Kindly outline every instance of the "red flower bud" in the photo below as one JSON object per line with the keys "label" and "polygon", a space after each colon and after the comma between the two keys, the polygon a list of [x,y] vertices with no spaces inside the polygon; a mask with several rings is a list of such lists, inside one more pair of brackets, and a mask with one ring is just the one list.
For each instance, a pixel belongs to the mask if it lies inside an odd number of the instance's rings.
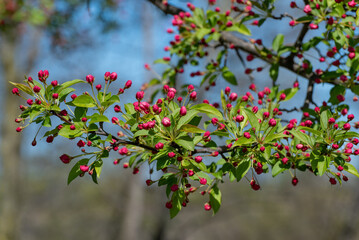
{"label": "red flower bud", "polygon": [[89,166],[85,165],[81,165],[80,168],[81,171],[84,172],[88,172],[89,168]]}
{"label": "red flower bud", "polygon": [[182,106],[180,109],[180,114],[181,116],[185,116],[187,112],[187,110],[185,106]]}
{"label": "red flower bud", "polygon": [[167,127],[171,126],[171,122],[169,118],[168,117],[164,117],[162,120],[162,124],[166,127]]}
{"label": "red flower bud", "polygon": [[140,91],[136,93],[136,98],[139,102],[140,101],[142,100],[144,96],[144,92],[142,91]]}
{"label": "red flower bud", "polygon": [[64,154],[60,156],[60,160],[64,163],[66,164],[70,163],[70,162],[72,158],[66,154]]}
{"label": "red flower bud", "polygon": [[196,156],[195,159],[196,162],[198,163],[202,162],[202,157],[200,156]]}
{"label": "red flower bud", "polygon": [[94,76],[90,75],[87,75],[86,77],[86,81],[90,84],[92,85],[95,79]]}

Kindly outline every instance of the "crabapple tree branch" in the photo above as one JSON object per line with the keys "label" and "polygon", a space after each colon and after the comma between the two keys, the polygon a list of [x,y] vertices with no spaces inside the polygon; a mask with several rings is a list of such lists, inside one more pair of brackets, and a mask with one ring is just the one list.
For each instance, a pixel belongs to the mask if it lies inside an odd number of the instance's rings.
{"label": "crabapple tree branch", "polygon": [[[270,173],[274,177],[282,173],[287,175],[295,187],[298,183],[302,173],[307,171],[316,176],[327,176],[331,185],[348,181],[348,173],[359,178],[359,173],[351,163],[353,156],[359,155],[359,133],[352,130],[359,127],[359,123],[351,113],[345,95],[347,90],[359,95],[357,73],[359,69],[358,42],[353,40],[355,25],[359,20],[350,15],[353,10],[357,11],[358,7],[355,1],[335,3],[329,6],[327,2],[307,2],[303,8],[299,8],[293,0],[289,7],[301,9],[304,13],[290,21],[289,26],[304,25],[294,45],[284,45],[284,35],[278,33],[270,47],[263,46],[261,39],[246,41],[234,34],[253,36],[247,24],[261,27],[264,21],[272,16],[273,1],[233,1],[230,9],[223,10],[215,6],[216,0],[209,0],[209,9],[205,11],[189,3],[187,12],[168,4],[166,0],[149,0],[165,13],[174,15],[172,21],[173,28],[167,28],[167,34],[174,34],[174,39],[163,49],[170,54],[154,62],[168,67],[135,93],[135,101],[124,95],[132,85],[132,81],[120,82],[116,72],[106,72],[100,81],[92,75],[62,83],[50,79],[49,70],[40,70],[36,80],[30,76],[26,77],[23,83],[13,83],[12,93],[27,102],[20,106],[21,113],[14,121],[21,125],[15,131],[21,132],[29,126],[39,124],[39,130],[35,135],[31,145],[36,146],[39,133],[49,143],[60,137],[75,141],[80,153],[64,153],[59,158],[65,164],[73,164],[67,179],[68,184],[80,177],[90,178],[97,184],[107,159],[112,159],[114,166],[122,165],[126,169],[131,168],[134,175],[144,168],[150,170],[146,185],[165,186],[168,200],[165,205],[169,210],[171,217],[175,217],[183,207],[190,203],[191,195],[199,193],[206,197],[203,209],[217,213],[221,204],[220,184],[226,180],[235,181],[248,180],[252,189],[258,191],[261,187],[257,175]],[[246,94],[240,95],[230,87],[238,84],[238,80],[229,67],[229,53],[234,49],[241,60],[240,50],[247,53],[245,74],[252,76],[266,68],[274,86],[260,89],[252,81]],[[303,108],[286,109],[282,104],[293,99],[298,91],[299,83],[296,79],[290,88],[283,89],[277,82],[280,67],[285,68],[309,80]],[[188,77],[201,78],[200,85],[207,84],[205,91],[216,85],[217,81],[226,81],[230,86],[217,90],[219,104],[214,98],[197,101],[197,87],[191,84],[178,87],[175,82],[179,74],[187,74],[185,70],[195,69]],[[314,85],[322,82],[331,84],[328,100],[317,106],[313,101]],[[326,57],[310,60],[308,50],[318,48],[323,43],[327,49]],[[304,37],[310,31],[317,31],[321,22],[327,26],[321,37],[316,36],[304,43]],[[285,113],[294,112],[304,111],[300,121],[295,118],[286,121]],[[263,60],[266,66],[256,66],[251,61],[255,58]],[[216,56],[209,56],[208,49],[218,46]],[[145,99],[148,86],[158,89]],[[342,13],[336,8],[345,9],[348,15],[344,22]],[[79,85],[87,87],[88,91],[82,92],[75,89]],[[327,64],[327,69],[320,69],[320,63]],[[150,65],[145,64],[146,70],[154,70]],[[110,124],[114,135],[107,131]],[[54,125],[53,118],[61,123]],[[48,128],[46,132],[40,132],[44,128]],[[352,101],[359,100],[356,95]],[[115,87],[119,83],[121,88]]]}

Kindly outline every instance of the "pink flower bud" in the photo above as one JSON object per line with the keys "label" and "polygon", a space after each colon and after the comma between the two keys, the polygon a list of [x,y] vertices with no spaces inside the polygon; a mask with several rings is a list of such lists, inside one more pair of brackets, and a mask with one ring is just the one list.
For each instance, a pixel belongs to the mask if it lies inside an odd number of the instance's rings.
{"label": "pink flower bud", "polygon": [[181,116],[185,116],[187,112],[187,110],[185,106],[182,106],[180,109],[180,114]]}
{"label": "pink flower bud", "polygon": [[190,92],[194,91],[194,87],[191,83],[187,88],[189,93],[192,93]]}
{"label": "pink flower bud", "polygon": [[101,84],[99,84],[94,87],[98,90],[96,91],[100,91],[102,88]]}
{"label": "pink flower bud", "polygon": [[225,90],[225,94],[228,95],[231,91],[230,87],[226,87]]}
{"label": "pink flower bud", "polygon": [[351,127],[349,123],[345,123],[343,126],[343,129],[347,131],[350,130]]}
{"label": "pink flower bud", "polygon": [[81,171],[84,172],[88,172],[89,168],[89,166],[85,165],[81,165],[80,168]]}
{"label": "pink flower bud", "polygon": [[249,132],[244,132],[243,136],[248,139],[252,137],[251,136]]}
{"label": "pink flower bud", "polygon": [[231,101],[235,101],[237,99],[238,95],[235,93],[231,93],[229,97],[230,102]]}
{"label": "pink flower bud", "polygon": [[194,101],[195,99],[196,101],[197,95],[196,91],[193,91],[190,95],[190,99]]}
{"label": "pink flower bud", "polygon": [[282,158],[282,160],[281,160],[284,165],[287,164],[288,160],[289,162],[289,159],[285,157],[286,158]]}
{"label": "pink flower bud", "polygon": [[125,84],[124,90],[125,89],[127,89],[131,87],[132,83],[131,79],[130,81],[129,79]]}
{"label": "pink flower bud", "polygon": [[285,100],[286,96],[287,95],[283,93],[281,94],[279,99],[282,101]]}
{"label": "pink flower bud", "polygon": [[275,119],[273,118],[269,120],[269,126],[273,127],[276,126],[276,122],[277,123]]}
{"label": "pink flower bud", "polygon": [[207,184],[207,180],[204,178],[200,178],[200,184],[202,185],[206,185]]}
{"label": "pink flower bud", "polygon": [[54,93],[52,96],[53,99],[58,99],[59,94],[58,93]]}
{"label": "pink flower bud", "polygon": [[195,159],[196,162],[198,163],[202,162],[202,157],[200,156],[196,156]]}
{"label": "pink flower bud", "polygon": [[168,117],[164,117],[162,120],[162,122],[163,126],[167,127],[171,126],[171,122],[169,118]]}
{"label": "pink flower bud", "polygon": [[127,155],[128,153],[128,149],[125,147],[122,148],[118,151],[120,155]]}
{"label": "pink flower bud", "polygon": [[155,147],[157,150],[163,149],[164,145],[164,144],[160,142],[156,144]]}
{"label": "pink flower bud", "polygon": [[41,91],[41,87],[40,87],[36,85],[33,87],[33,91],[36,93],[40,92]]}
{"label": "pink flower bud", "polygon": [[95,79],[94,76],[90,75],[87,75],[86,77],[86,81],[90,84],[92,85]]}
{"label": "pink flower bud", "polygon": [[58,85],[58,81],[55,80],[51,82],[51,84],[54,88],[55,87]]}
{"label": "pink flower bud", "polygon": [[303,10],[304,12],[308,14],[309,13],[313,10],[311,9],[310,5],[306,5]]}
{"label": "pink flower bud", "polygon": [[142,91],[140,91],[136,93],[136,98],[139,102],[140,101],[142,100],[144,96],[144,92]]}
{"label": "pink flower bud", "polygon": [[115,81],[117,78],[117,73],[116,72],[112,72],[109,77],[110,79],[110,81]]}
{"label": "pink flower bud", "polygon": [[217,125],[218,121],[218,119],[216,118],[212,118],[211,121],[213,125]]}
{"label": "pink flower bud", "polygon": [[60,160],[65,164],[71,163],[70,162],[72,158],[66,154],[64,154],[60,156]]}
{"label": "pink flower bud", "polygon": [[17,88],[13,88],[12,91],[13,94],[16,95],[20,95],[19,89]]}

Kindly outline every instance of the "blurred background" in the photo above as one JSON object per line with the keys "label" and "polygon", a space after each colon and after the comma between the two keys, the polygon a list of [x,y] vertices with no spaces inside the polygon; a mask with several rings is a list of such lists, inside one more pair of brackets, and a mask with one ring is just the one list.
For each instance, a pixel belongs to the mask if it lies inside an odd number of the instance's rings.
{"label": "blurred background", "polygon": [[[290,176],[282,174],[273,179],[270,175],[261,177],[261,191],[254,192],[246,181],[222,184],[222,206],[216,217],[203,210],[203,205],[209,196],[194,195],[189,205],[181,211],[175,219],[170,220],[168,211],[165,207],[166,198],[164,190],[156,186],[146,187],[145,182],[149,175],[145,169],[136,175],[113,164],[111,158],[107,159],[99,184],[95,184],[87,177],[77,179],[67,187],[67,175],[72,166],[62,164],[58,158],[61,154],[77,152],[72,141],[56,139],[51,145],[39,140],[36,148],[30,145],[38,128],[29,127],[21,134],[16,134],[14,120],[20,112],[18,106],[25,102],[11,94],[12,87],[8,82],[22,82],[24,74],[36,78],[39,70],[49,69],[51,80],[62,82],[78,78],[84,79],[87,74],[93,74],[100,84],[106,71],[117,72],[120,77],[113,86],[115,91],[131,78],[134,86],[122,96],[123,103],[135,101],[134,95],[144,83],[155,77],[154,73],[145,70],[144,65],[166,55],[163,49],[173,36],[166,34],[166,29],[171,26],[171,16],[167,16],[146,0],[0,0],[0,94],[1,127],[0,198],[0,240],[85,239],[109,240],[132,239],[156,240],[167,239],[359,239],[357,227],[359,223],[359,180],[349,175],[349,182],[341,186],[330,186],[327,176],[315,177],[308,173],[298,173],[299,184],[293,188]],[[272,22],[268,20],[262,28],[267,31],[253,31],[255,39],[262,37],[264,44],[270,44],[277,33],[284,33],[286,44],[294,41],[300,28],[289,28],[287,20]],[[250,79],[243,74],[244,67],[235,55],[229,58],[230,66],[240,81],[239,86],[230,88],[243,95],[248,89]],[[278,80],[282,88],[291,87],[297,77],[282,69]],[[304,101],[306,80],[298,79],[302,87],[294,100],[288,102],[288,107],[299,105]],[[199,101],[209,97],[213,101],[219,100],[218,87],[204,92],[205,85],[198,91],[201,95]],[[267,71],[255,76],[254,81],[260,89],[271,84]],[[328,99],[328,85],[317,86],[314,100],[318,102]],[[277,12],[296,11],[288,9],[289,1],[277,0]],[[187,73],[180,81],[184,84],[190,82],[199,86],[200,79],[189,78]],[[172,0],[168,2],[184,9],[187,1]],[[208,7],[206,0],[191,1],[197,6]],[[230,1],[222,0],[219,4],[224,8],[229,6]],[[164,67],[150,65],[159,74]],[[289,117],[301,118],[301,113],[293,112]],[[223,81],[216,84],[219,88],[227,86]],[[357,106],[352,105],[352,111],[357,110]],[[347,100],[353,96],[347,93]]]}

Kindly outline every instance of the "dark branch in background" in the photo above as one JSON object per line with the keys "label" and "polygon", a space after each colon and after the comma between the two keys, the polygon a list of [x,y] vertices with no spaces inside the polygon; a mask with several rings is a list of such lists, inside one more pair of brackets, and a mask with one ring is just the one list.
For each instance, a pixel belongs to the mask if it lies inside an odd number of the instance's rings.
{"label": "dark branch in background", "polygon": [[62,116],[58,113],[52,110],[51,112],[50,110],[50,113],[56,116],[63,121],[71,125],[73,124],[73,123]]}
{"label": "dark branch in background", "polygon": [[169,4],[165,5],[162,2],[162,0],[147,0],[157,7],[166,14],[175,15],[181,13],[179,12],[184,12],[184,10],[176,7]]}
{"label": "dark branch in background", "polygon": [[312,103],[315,105],[316,105],[313,101],[314,82],[313,80],[309,80],[308,84],[307,91],[304,104],[301,109],[304,110],[304,109],[308,109],[311,102]]}
{"label": "dark branch in background", "polygon": [[295,20],[295,18],[287,13],[283,13],[285,14],[282,14],[278,16],[270,15],[269,17],[276,20],[281,20],[286,17],[291,18],[289,19]]}
{"label": "dark branch in background", "polygon": [[302,28],[299,34],[295,43],[295,47],[297,48],[298,51],[301,48],[304,38],[307,33],[309,29],[309,23],[304,23]]}
{"label": "dark branch in background", "polygon": [[280,107],[279,111],[286,112],[298,112],[301,110],[295,107],[291,109],[281,109]]}

